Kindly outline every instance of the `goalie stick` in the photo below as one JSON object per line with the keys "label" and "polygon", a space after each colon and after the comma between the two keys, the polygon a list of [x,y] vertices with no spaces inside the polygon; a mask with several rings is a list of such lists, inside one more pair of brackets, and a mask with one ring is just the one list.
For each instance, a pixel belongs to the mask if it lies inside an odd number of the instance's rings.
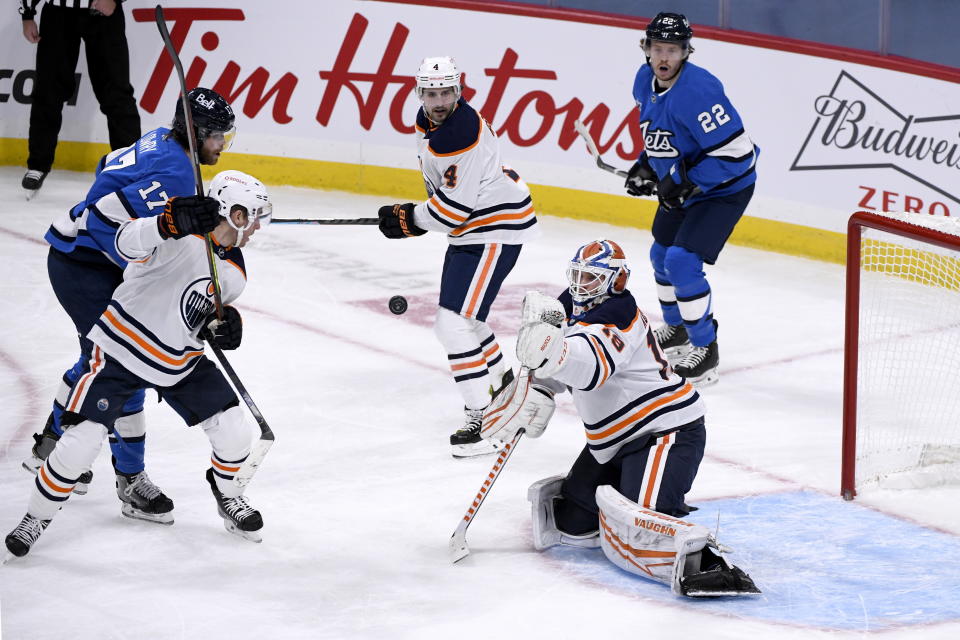
{"label": "goalie stick", "polygon": [[209,330],[205,328],[201,333],[201,337],[205,339],[221,365],[238,394],[243,400],[257,423],[261,431],[261,436],[234,476],[233,482],[237,486],[243,488],[248,484],[261,465],[265,457],[275,441],[275,437],[265,419],[220,348],[216,344]]}
{"label": "goalie stick", "polygon": [[379,222],[379,218],[324,218],[314,219],[302,218],[282,219],[272,218],[269,224],[306,224],[329,225],[377,225]]}
{"label": "goalie stick", "polygon": [[[155,21],[164,43],[166,49],[174,65],[180,88],[180,97],[183,110],[190,154],[193,162],[194,174],[197,196],[204,197],[203,186],[195,129],[193,125],[192,114],[189,104],[183,68],[177,52],[170,37],[166,24],[163,8],[158,4],[155,8]],[[206,232],[205,236],[208,266],[213,288],[216,316],[218,320],[223,320],[223,309],[221,289],[211,234]]]}
{"label": "goalie stick", "polygon": [[[452,562],[456,563],[469,555],[470,551],[466,541],[466,531],[476,516],[480,508],[509,459],[525,431],[520,427],[510,442],[506,443],[498,454],[497,459],[477,493],[473,501],[450,538],[449,547]],[[523,366],[520,376],[529,375],[529,371]]]}

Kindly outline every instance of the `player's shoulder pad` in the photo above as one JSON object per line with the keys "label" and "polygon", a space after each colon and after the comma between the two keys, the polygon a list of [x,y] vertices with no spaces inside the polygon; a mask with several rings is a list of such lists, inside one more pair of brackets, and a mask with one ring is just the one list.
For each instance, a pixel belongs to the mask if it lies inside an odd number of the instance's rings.
{"label": "player's shoulder pad", "polygon": [[241,249],[235,246],[228,248],[217,246],[217,254],[221,259],[234,265],[239,269],[245,279],[247,276],[244,258]]}
{"label": "player's shoulder pad", "polygon": [[633,88],[633,97],[638,102],[642,101],[646,94],[650,93],[652,85],[653,74],[652,70],[648,64],[643,64],[636,73]]}
{"label": "player's shoulder pad", "polygon": [[466,152],[475,146],[479,141],[482,131],[483,122],[478,112],[469,105],[464,99],[460,98],[458,102],[458,106],[442,125],[433,130],[428,132],[429,148],[434,155],[443,156],[455,155]]}
{"label": "player's shoulder pad", "polygon": [[588,311],[580,322],[587,324],[593,324],[612,325],[621,330],[628,330],[638,317],[638,310],[635,299],[628,290],[621,294],[613,295],[598,306]]}
{"label": "player's shoulder pad", "polygon": [[[719,79],[707,70],[692,63],[687,62],[681,75],[680,79],[675,87],[677,93],[692,97],[715,96],[724,96],[724,87]],[[699,111],[703,105],[697,104],[687,105]],[[686,101],[679,101],[680,104],[686,104]]]}

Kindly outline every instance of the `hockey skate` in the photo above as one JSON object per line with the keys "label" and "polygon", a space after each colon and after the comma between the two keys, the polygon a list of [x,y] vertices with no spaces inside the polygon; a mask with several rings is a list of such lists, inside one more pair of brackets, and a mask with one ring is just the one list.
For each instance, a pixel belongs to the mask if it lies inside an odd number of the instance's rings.
{"label": "hockey skate", "polygon": [[507,369],[501,377],[501,383],[495,390],[491,384],[489,391],[492,398],[495,397],[513,381],[515,377],[512,368],[511,369]]}
{"label": "hockey skate", "polygon": [[453,458],[466,458],[496,453],[503,446],[494,439],[485,440],[480,435],[484,409],[473,410],[465,408],[465,425],[450,436],[450,441]]}
{"label": "hockey skate", "polygon": [[717,341],[713,341],[708,346],[702,347],[695,346],[673,366],[674,372],[685,378],[698,387],[704,387],[715,383],[720,379],[717,371],[719,360]]}
{"label": "hockey skate", "polygon": [[247,503],[246,498],[242,495],[235,498],[225,497],[217,487],[212,467],[206,471],[206,477],[217,504],[218,512],[223,519],[226,530],[233,534],[250,541],[258,543],[262,542],[262,537],[258,532],[264,526],[261,514]]}
{"label": "hockey skate", "polygon": [[165,525],[172,525],[174,521],[173,512],[174,504],[149,478],[145,470],[135,474],[127,474],[117,473],[116,478],[117,494],[122,503],[121,511],[124,516],[135,519],[140,519]]}
{"label": "hockey skate", "polygon": [[26,190],[26,199],[29,200],[36,196],[42,186],[46,176],[49,172],[30,169],[25,174],[20,185]]}
{"label": "hockey skate", "polygon": [[[31,450],[31,455],[22,461],[22,467],[35,476],[46,459],[53,450],[60,436],[53,429],[53,413],[51,413],[41,434],[33,434],[35,443]],[[83,495],[87,493],[93,477],[92,471],[88,470],[79,477],[72,492],[77,495]]]}
{"label": "hockey skate", "polygon": [[655,340],[668,359],[680,358],[692,348],[686,329],[684,325],[673,325],[665,324],[653,330]]}
{"label": "hockey skate", "polygon": [[698,570],[692,571],[681,577],[679,584],[681,594],[688,597],[709,597],[755,595],[762,593],[750,577],[740,568],[729,563],[724,556],[719,545],[711,538],[706,547],[701,550]]}
{"label": "hockey skate", "polygon": [[[5,539],[5,544],[8,551],[13,557],[22,557],[26,555],[49,524],[51,520],[41,520],[30,515],[26,514],[16,528],[7,535]],[[4,560],[5,564],[10,558]]]}

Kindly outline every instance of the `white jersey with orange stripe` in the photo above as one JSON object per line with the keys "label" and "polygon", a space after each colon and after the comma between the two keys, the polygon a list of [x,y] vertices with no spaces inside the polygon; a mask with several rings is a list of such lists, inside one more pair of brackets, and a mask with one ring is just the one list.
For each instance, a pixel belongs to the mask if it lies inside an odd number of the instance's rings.
{"label": "white jersey with orange stripe", "polygon": [[[649,434],[666,431],[694,421],[705,414],[704,402],[690,382],[674,373],[657,344],[648,321],[630,293],[626,292],[611,297],[586,313],[580,322],[565,322],[564,335],[567,351],[564,363],[553,379],[570,387],[580,417],[584,424],[588,447],[599,463],[608,462],[624,444]],[[569,318],[572,310],[570,293],[566,292],[559,297]]]}
{"label": "white jersey with orange stripe", "polygon": [[520,244],[534,239],[540,234],[529,188],[515,171],[502,163],[497,136],[477,111],[461,98],[456,108],[441,125],[435,125],[425,116],[422,107],[418,113],[416,128],[419,160],[429,199],[417,205],[414,211],[414,223],[422,229],[448,233],[449,243],[456,245],[491,243]]}
{"label": "white jersey with orange stripe", "polygon": [[[204,237],[197,235],[165,240],[160,237],[155,218],[129,220],[121,225],[116,236],[117,253],[128,261],[123,282],[117,287],[108,306],[87,336],[128,370],[143,379],[159,386],[171,386],[187,375],[203,355],[203,342],[197,335],[214,309],[212,282],[210,276]],[[215,244],[222,297],[224,304],[236,300],[246,285],[245,265],[239,247],[226,248]]]}

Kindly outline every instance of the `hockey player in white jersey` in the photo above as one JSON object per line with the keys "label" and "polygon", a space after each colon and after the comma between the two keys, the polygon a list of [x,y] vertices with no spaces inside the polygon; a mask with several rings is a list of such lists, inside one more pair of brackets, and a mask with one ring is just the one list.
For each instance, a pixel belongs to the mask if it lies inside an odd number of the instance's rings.
{"label": "hockey player in white jersey", "polygon": [[[219,207],[177,208],[172,198],[161,215],[149,218],[132,218],[122,224],[116,235],[116,252],[129,263],[111,301],[87,336],[93,343],[92,358],[68,395],[63,421],[65,432],[40,468],[31,491],[27,514],[5,540],[8,551],[15,556],[25,555],[72,492],[78,476],[91,466],[107,434],[111,432],[127,398],[141,388],[155,388],[188,425],[202,427],[212,446],[211,465],[205,475],[228,531],[258,542],[263,517],[249,505],[233,478],[252,448],[253,430],[233,390],[217,367],[205,356],[200,333],[205,327],[213,327],[213,339],[222,350],[238,348],[243,330],[239,312],[227,304],[241,295],[247,279],[241,249],[258,229],[269,222],[272,208],[264,186],[250,176],[233,170],[216,175],[209,188]],[[214,245],[224,307],[223,322],[215,321],[213,293],[204,235],[209,231]],[[172,525],[172,517],[158,522]]]}
{"label": "hockey player in white jersey", "polygon": [[490,401],[490,390],[501,388],[513,378],[513,370],[506,369],[496,337],[485,321],[502,284],[516,263],[522,244],[535,238],[539,231],[528,187],[514,170],[502,163],[496,134],[477,111],[461,97],[460,72],[452,57],[425,58],[416,74],[416,90],[423,106],[417,113],[416,128],[418,155],[428,197],[424,202],[391,205],[379,208],[380,230],[387,238],[402,239],[433,231],[447,233],[449,244],[444,261],[435,331],[447,354],[448,364],[464,402],[465,424],[450,437],[453,457],[466,457],[496,452],[498,442],[482,440],[479,434],[483,410]]}
{"label": "hockey player in white jersey", "polygon": [[[529,487],[535,547],[540,550],[559,544],[582,547],[601,547],[608,560],[627,571],[667,584],[681,595],[732,595],[758,592],[748,576],[725,560],[722,551],[704,527],[680,520],[692,510],[685,502],[703,455],[705,442],[704,403],[692,384],[672,371],[647,320],[626,287],[630,273],[624,253],[616,242],[600,239],[580,247],[567,268],[569,287],[556,299],[532,291],[524,298],[523,321],[517,340],[517,359],[533,373],[521,376],[495,398],[483,421],[483,438],[512,438],[521,426],[531,438],[541,435],[553,411],[553,394],[569,389],[584,427],[587,443],[567,474],[546,478]],[[512,398],[523,398],[522,405],[505,411]],[[521,393],[511,387],[525,383],[530,387]],[[499,420],[508,413],[513,419]]]}

